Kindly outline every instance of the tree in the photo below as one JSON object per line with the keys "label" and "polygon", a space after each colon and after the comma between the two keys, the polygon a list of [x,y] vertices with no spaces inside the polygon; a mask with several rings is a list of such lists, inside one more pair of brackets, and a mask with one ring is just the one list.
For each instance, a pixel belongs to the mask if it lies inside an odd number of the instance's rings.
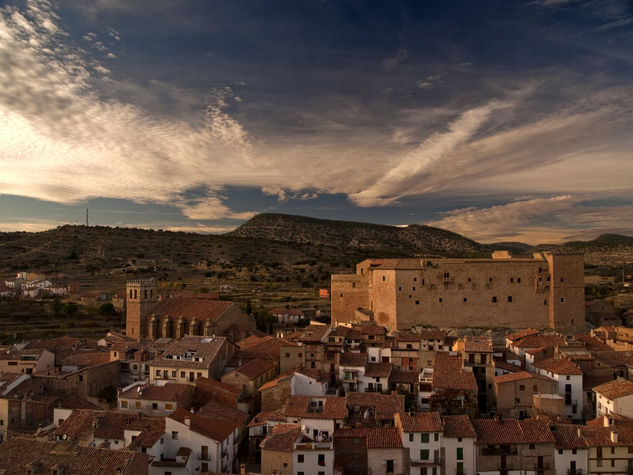
{"label": "tree", "polygon": [[252,310],[253,312],[251,299],[247,299],[246,303],[245,312],[247,315],[251,315],[252,312]]}
{"label": "tree", "polygon": [[113,304],[109,302],[107,302],[102,304],[99,308],[99,312],[101,315],[105,315],[110,316],[116,315],[116,310]]}
{"label": "tree", "polygon": [[273,325],[276,320],[275,317],[265,310],[260,310],[257,315],[256,320],[256,325],[258,330],[270,333],[272,333],[272,329]]}

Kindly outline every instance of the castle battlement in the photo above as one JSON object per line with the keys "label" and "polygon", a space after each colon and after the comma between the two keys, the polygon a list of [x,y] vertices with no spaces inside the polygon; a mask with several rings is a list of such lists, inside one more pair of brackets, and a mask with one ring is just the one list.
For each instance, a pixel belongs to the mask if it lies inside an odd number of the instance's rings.
{"label": "castle battlement", "polygon": [[154,277],[149,279],[142,279],[128,280],[126,283],[127,286],[154,286],[156,285]]}

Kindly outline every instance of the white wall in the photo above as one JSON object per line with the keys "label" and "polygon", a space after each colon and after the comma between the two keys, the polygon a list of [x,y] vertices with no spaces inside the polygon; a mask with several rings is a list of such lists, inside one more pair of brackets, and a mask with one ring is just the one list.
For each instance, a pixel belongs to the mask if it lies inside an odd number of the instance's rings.
{"label": "white wall", "polygon": [[555,470],[557,474],[567,474],[567,472],[570,468],[570,463],[575,460],[576,464],[576,472],[582,471],[582,473],[587,473],[588,467],[588,459],[589,449],[577,449],[575,455],[572,450],[562,450],[562,455],[559,450],[555,450]]}
{"label": "white wall", "polygon": [[[443,437],[442,442],[442,446],[444,447],[445,463],[445,474],[456,474],[457,464],[459,462],[463,462],[464,475],[474,475],[476,472],[476,453],[474,439],[469,437],[461,438],[461,442],[456,438]],[[463,448],[463,460],[457,460],[457,448]]]}
{"label": "white wall", "polygon": [[297,395],[320,396],[325,396],[327,391],[327,384],[318,382],[314,379],[299,373],[295,373],[292,378],[291,383],[291,395]]}
{"label": "white wall", "polygon": [[[334,457],[334,450],[308,450],[304,451],[296,450],[293,454],[293,473],[297,474],[302,471],[306,475],[316,475],[321,472],[324,472],[324,475],[333,475]],[[319,455],[324,455],[324,465],[319,465],[318,462]],[[298,462],[299,458],[298,455],[303,455],[303,463]]]}

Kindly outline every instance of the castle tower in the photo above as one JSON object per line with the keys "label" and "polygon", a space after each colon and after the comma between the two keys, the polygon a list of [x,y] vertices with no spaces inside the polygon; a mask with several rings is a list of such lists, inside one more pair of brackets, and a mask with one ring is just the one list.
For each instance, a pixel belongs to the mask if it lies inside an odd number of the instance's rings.
{"label": "castle tower", "polygon": [[146,321],[158,302],[158,296],[156,284],[153,278],[145,280],[133,280],[127,282],[126,291],[126,335],[135,339],[148,338],[148,330]]}
{"label": "castle tower", "polygon": [[584,260],[582,254],[565,254],[545,253],[544,255],[548,263],[550,278],[549,301],[550,299],[549,309],[550,327],[560,332],[570,334],[585,331],[584,284]]}

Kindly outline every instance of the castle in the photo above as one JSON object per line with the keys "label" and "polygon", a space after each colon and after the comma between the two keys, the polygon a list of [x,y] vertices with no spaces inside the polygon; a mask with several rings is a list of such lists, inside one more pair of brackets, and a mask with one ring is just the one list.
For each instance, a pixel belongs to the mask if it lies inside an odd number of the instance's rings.
{"label": "castle", "polygon": [[448,258],[368,259],[356,265],[356,273],[332,275],[331,284],[332,324],[337,324],[371,320],[386,327],[391,331],[408,329],[418,325],[444,328],[463,327],[548,328],[565,333],[584,332],[584,268],[582,255],[572,254],[537,253],[531,258],[513,258],[508,251],[495,251],[491,258],[460,259]]}
{"label": "castle", "polygon": [[215,335],[227,337],[230,341],[238,341],[251,334],[253,322],[251,318],[239,309],[233,302],[193,295],[187,297],[180,295],[169,297],[160,297],[154,279],[128,281],[126,288],[126,336],[137,339],[180,338],[188,335],[197,336],[210,336]]}

